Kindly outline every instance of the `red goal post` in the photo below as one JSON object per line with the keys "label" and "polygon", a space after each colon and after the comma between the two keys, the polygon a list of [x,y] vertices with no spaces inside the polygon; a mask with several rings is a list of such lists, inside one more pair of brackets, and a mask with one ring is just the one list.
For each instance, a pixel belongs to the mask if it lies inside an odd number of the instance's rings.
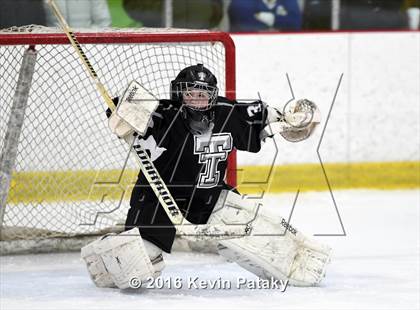
{"label": "red goal post", "polygon": [[[74,237],[97,235],[121,226],[128,204],[127,200],[136,169],[134,161],[128,157],[124,144],[113,136],[106,127],[105,106],[88,75],[83,69],[65,34],[61,30],[42,27],[24,27],[0,31],[0,53],[1,57],[0,84],[2,88],[2,103],[0,107],[0,143],[2,150],[0,165],[2,182],[0,190],[1,250],[3,254],[20,248],[24,251],[40,251],[62,248],[61,243]],[[112,96],[118,96],[131,80],[137,80],[159,98],[168,98],[170,81],[185,66],[202,63],[214,72],[219,82],[220,94],[235,100],[235,45],[227,33],[170,29],[137,29],[121,30],[107,29],[94,31],[74,31],[77,37],[100,79]],[[20,129],[13,122],[18,81],[22,72],[22,63],[24,52],[29,46],[37,52],[28,97],[22,111],[24,116]],[[236,187],[236,155],[234,151],[228,159],[227,183]],[[7,151],[14,129],[16,151]],[[75,247],[72,240],[70,247]]]}

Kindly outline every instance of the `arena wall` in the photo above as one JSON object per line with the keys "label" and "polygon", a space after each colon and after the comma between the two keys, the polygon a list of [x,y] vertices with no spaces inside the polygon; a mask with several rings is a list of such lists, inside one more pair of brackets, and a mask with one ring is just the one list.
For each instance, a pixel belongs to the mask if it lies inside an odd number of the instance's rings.
{"label": "arena wall", "polygon": [[238,152],[238,165],[243,168],[239,182],[248,182],[252,179],[264,182],[269,176],[270,166],[275,166],[271,174],[271,191],[277,191],[292,187],[326,188],[326,184],[320,161],[322,160],[327,175],[331,175],[332,184],[339,188],[356,187],[396,188],[419,187],[420,131],[420,63],[419,32],[339,32],[335,33],[301,33],[291,34],[233,35],[237,50],[237,98],[251,99],[259,96],[270,105],[281,107],[292,97],[312,99],[321,109],[323,118],[320,128],[309,140],[299,143],[289,143],[280,137],[267,141],[258,155]]}

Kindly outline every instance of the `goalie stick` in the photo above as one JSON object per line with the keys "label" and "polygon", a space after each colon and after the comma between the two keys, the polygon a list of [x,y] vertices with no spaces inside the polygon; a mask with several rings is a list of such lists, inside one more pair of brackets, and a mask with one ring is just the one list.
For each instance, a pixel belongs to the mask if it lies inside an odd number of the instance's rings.
{"label": "goalie stick", "polygon": [[[251,227],[249,224],[233,225],[211,225],[207,224],[195,225],[191,223],[183,217],[176,202],[170,193],[166,185],[162,179],[150,158],[144,149],[137,144],[134,149],[130,143],[130,150],[136,154],[135,158],[139,164],[142,171],[168,216],[175,227],[179,235],[195,240],[199,239],[216,238],[222,239],[240,237],[251,234]],[[48,0],[49,5],[57,18],[61,27],[67,36],[71,44],[76,51],[85,68],[95,83],[100,94],[111,111],[115,111],[115,106],[105,87],[100,81],[98,76],[87,57],[83,51],[75,35],[60,12],[54,0]]]}

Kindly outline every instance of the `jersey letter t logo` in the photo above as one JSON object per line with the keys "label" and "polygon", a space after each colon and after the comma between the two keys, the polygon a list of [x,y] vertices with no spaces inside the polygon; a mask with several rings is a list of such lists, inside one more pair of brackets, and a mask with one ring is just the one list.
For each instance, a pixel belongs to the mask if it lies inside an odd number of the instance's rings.
{"label": "jersey letter t logo", "polygon": [[232,149],[232,137],[230,133],[220,133],[218,134],[213,134],[210,136],[206,135],[194,136],[194,154],[199,155],[199,162],[205,164],[204,172],[200,173],[198,184],[198,188],[210,188],[214,187],[218,184],[220,177],[220,173],[217,168],[219,161],[225,161],[229,153]]}

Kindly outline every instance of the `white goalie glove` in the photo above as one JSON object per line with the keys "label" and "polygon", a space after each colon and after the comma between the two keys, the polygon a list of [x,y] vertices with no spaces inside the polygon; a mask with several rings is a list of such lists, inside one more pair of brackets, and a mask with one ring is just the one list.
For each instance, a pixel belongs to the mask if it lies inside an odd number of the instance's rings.
{"label": "white goalie glove", "polygon": [[320,112],[315,103],[306,99],[299,99],[301,100],[294,101],[286,105],[283,112],[281,112],[275,108],[267,106],[267,118],[266,125],[261,133],[261,138],[271,137],[278,133],[286,140],[292,142],[298,142],[306,139],[310,137],[321,120]]}
{"label": "white goalie glove", "polygon": [[150,242],[141,238],[138,228],[135,228],[119,234],[113,234],[107,235],[83,247],[81,251],[81,257],[86,263],[90,277],[97,287],[117,287],[121,289],[140,287],[141,283],[149,277],[158,277],[165,266],[162,255],[162,250]]}
{"label": "white goalie glove", "polygon": [[331,248],[316,242],[307,238],[290,225],[281,217],[273,218],[263,215],[260,209],[261,205],[248,200],[237,194],[223,190],[217,204],[210,218],[209,223],[220,223],[237,225],[252,222],[252,231],[250,236],[220,241],[218,245],[219,254],[237,263],[247,270],[264,279],[288,280],[290,285],[299,286],[313,286],[319,284],[325,275],[325,268],[330,259]]}
{"label": "white goalie glove", "polygon": [[108,124],[111,131],[119,137],[124,138],[136,132],[141,136],[144,136],[148,127],[152,125],[151,120],[153,113],[159,105],[159,101],[140,84],[136,81],[132,81],[125,91],[116,109],[109,118]]}

